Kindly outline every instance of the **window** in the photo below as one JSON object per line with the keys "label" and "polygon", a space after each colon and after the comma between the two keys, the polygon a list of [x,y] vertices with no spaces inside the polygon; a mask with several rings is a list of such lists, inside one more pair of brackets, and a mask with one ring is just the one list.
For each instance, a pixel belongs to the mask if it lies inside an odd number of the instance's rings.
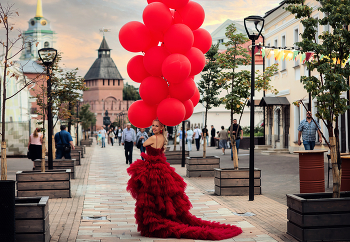
{"label": "window", "polygon": [[103,85],[105,85],[105,80],[103,78]]}
{"label": "window", "polygon": [[224,39],[218,39],[218,43],[221,44],[224,42]]}
{"label": "window", "polygon": [[[297,46],[296,43],[299,42],[299,30],[300,29],[296,28],[294,30],[294,48],[298,47]],[[299,60],[295,61],[294,60],[295,66],[297,66],[299,65]]]}
{"label": "window", "polygon": [[309,71],[307,67],[308,66],[305,66],[304,71],[304,76],[309,77]]}
{"label": "window", "polygon": [[31,54],[32,50],[32,46],[30,45],[33,43],[29,42],[27,44],[26,52],[27,54]]}
{"label": "window", "polygon": [[295,79],[296,81],[300,80],[300,67],[296,67],[295,70]]}
{"label": "window", "polygon": [[120,80],[118,80],[118,86],[120,86]]}
{"label": "window", "polygon": [[110,84],[110,80],[108,80],[108,87]]}
{"label": "window", "polygon": [[115,86],[115,80],[113,80],[113,86]]}
{"label": "window", "polygon": [[44,48],[49,48],[50,46],[49,42],[46,41],[44,44]]}
{"label": "window", "polygon": [[[274,41],[274,45],[277,49],[278,45],[278,41],[276,38]],[[278,64],[278,60],[275,59],[275,64]]]}
{"label": "window", "polygon": [[[329,32],[330,31],[330,27],[329,23],[325,25],[324,26],[324,30],[325,32]],[[329,13],[325,13],[325,17],[329,18],[327,17],[329,17]]]}
{"label": "window", "polygon": [[37,114],[37,108],[31,108],[30,110],[30,114]]}
{"label": "window", "polygon": [[[286,62],[285,57],[283,57],[284,59],[282,61],[282,66],[281,70],[286,70]],[[282,47],[286,47],[286,36],[284,36],[286,35],[282,36]]]}

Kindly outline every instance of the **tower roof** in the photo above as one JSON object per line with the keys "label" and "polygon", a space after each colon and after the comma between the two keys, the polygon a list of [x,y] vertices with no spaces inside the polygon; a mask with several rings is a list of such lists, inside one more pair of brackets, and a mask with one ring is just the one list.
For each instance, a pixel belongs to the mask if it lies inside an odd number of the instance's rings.
{"label": "tower roof", "polygon": [[99,50],[111,50],[108,45],[105,39],[105,36],[103,36],[103,39],[99,48]]}
{"label": "tower roof", "polygon": [[110,50],[104,36],[98,51],[98,57],[90,68],[88,72],[86,74],[84,78],[86,80],[93,80],[106,79],[123,80],[123,79],[116,66],[113,60],[110,56]]}
{"label": "tower roof", "polygon": [[41,0],[37,0],[37,6],[36,13],[35,17],[40,18],[44,17],[43,16],[42,9],[42,2]]}

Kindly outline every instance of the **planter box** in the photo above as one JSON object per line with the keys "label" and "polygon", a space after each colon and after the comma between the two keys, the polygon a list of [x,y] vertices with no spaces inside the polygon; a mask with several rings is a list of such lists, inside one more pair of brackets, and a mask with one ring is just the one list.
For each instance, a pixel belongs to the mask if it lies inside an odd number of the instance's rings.
{"label": "planter box", "polygon": [[15,181],[13,180],[0,180],[0,241],[15,241]]}
{"label": "planter box", "polygon": [[[76,160],[74,159],[56,159],[54,160],[53,161],[53,168],[54,170],[59,169],[70,169],[71,173],[70,179],[75,179],[75,168]],[[35,168],[33,169],[36,171],[41,171],[41,160],[38,159],[34,161]],[[45,160],[45,171],[49,171],[48,168],[48,160]]]}
{"label": "planter box", "polygon": [[287,233],[291,235],[299,241],[350,241],[350,192],[341,192],[341,198],[332,198],[332,193],[316,193],[294,194],[287,194],[287,207],[288,205],[287,216],[288,220],[287,225]]}
{"label": "planter box", "polygon": [[[249,149],[250,147],[250,137],[243,137],[245,138],[241,139],[239,149]],[[254,145],[264,145],[265,139],[263,136],[258,136],[260,137],[254,137]]]}
{"label": "planter box", "polygon": [[206,158],[200,157],[187,157],[186,162],[186,176],[189,177],[213,177],[214,175],[214,169],[216,168],[220,168],[220,158],[217,156],[207,156]]}
{"label": "planter box", "polygon": [[34,171],[19,171],[16,173],[17,189],[17,196],[20,197],[45,196],[49,196],[51,198],[71,198],[70,181],[70,176],[71,172],[69,168],[65,170],[51,170],[46,172]]}
{"label": "planter box", "polygon": [[15,207],[16,231],[16,241],[19,242],[25,241],[42,242],[49,242],[51,238],[50,234],[49,217],[49,208],[48,203],[49,197],[46,196],[42,197],[26,197],[16,198]]}
{"label": "planter box", "polygon": [[81,146],[86,145],[84,146],[91,147],[92,143],[92,140],[88,139],[86,140],[81,140],[80,143]]}
{"label": "planter box", "polygon": [[[249,168],[240,168],[239,170],[235,170],[232,168],[227,168],[223,169],[215,169],[215,177],[214,181],[215,185],[215,194],[221,196],[245,196],[249,195]],[[254,168],[254,195],[261,195],[261,170],[257,168]]]}
{"label": "planter box", "polygon": [[76,163],[75,161],[75,165],[81,165],[81,151],[77,151],[73,150],[71,152],[71,159],[75,160],[73,159],[75,159]]}
{"label": "planter box", "polygon": [[[167,162],[171,164],[182,164],[182,151],[165,151],[165,155],[167,159]],[[189,151],[185,151],[185,157],[188,157],[189,155]]]}

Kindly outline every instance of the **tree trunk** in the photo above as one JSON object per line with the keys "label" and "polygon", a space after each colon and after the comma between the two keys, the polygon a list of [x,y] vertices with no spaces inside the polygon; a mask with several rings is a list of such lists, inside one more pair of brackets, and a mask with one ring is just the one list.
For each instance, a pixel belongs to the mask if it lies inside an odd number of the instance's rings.
{"label": "tree trunk", "polygon": [[52,136],[52,160],[56,159],[55,158],[56,149],[55,146],[54,133]]}
{"label": "tree trunk", "polygon": [[70,103],[69,101],[68,108],[70,114],[68,124],[68,132],[71,133],[72,119],[71,115],[72,107],[71,102]]}
{"label": "tree trunk", "polygon": [[6,142],[1,142],[1,180],[7,180],[7,170],[6,153]]}
{"label": "tree trunk", "polygon": [[331,148],[330,150],[332,165],[333,183],[333,198],[339,198],[340,196],[341,177],[341,169],[339,169],[337,159],[337,148],[336,137],[329,137],[330,141]]}
{"label": "tree trunk", "polygon": [[42,148],[42,152],[41,167],[41,172],[45,172],[45,160],[46,150],[45,137],[43,137]]}

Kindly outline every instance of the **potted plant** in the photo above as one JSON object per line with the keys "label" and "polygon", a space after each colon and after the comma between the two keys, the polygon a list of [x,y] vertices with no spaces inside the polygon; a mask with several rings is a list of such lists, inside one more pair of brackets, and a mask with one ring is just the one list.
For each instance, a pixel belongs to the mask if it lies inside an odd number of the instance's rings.
{"label": "potted plant", "polygon": [[[319,73],[320,78],[317,78],[313,75],[301,77],[301,81],[304,85],[305,89],[311,94],[312,98],[317,100],[317,111],[316,116],[324,122],[329,134],[329,143],[333,177],[333,193],[325,193],[293,194],[287,195],[288,215],[289,222],[288,223],[287,232],[300,241],[313,240],[333,241],[340,240],[350,240],[349,207],[349,192],[341,193],[341,183],[342,165],[339,148],[339,136],[338,117],[346,112],[349,108],[347,99],[341,97],[341,93],[347,92],[350,88],[347,82],[350,74],[350,69],[349,64],[345,65],[350,53],[350,37],[348,33],[347,26],[349,25],[348,18],[350,14],[350,9],[346,8],[343,1],[336,1],[330,2],[322,1],[318,11],[322,13],[323,18],[319,17],[310,17],[313,13],[312,7],[305,4],[305,1],[293,0],[289,0],[284,3],[289,4],[286,9],[300,19],[304,27],[304,31],[301,35],[303,40],[297,43],[304,53],[312,56],[313,60],[306,62],[308,69]],[[322,33],[318,36],[317,25],[330,25],[332,28],[332,32],[327,31]],[[316,218],[319,223],[309,221]]]}
{"label": "potted plant", "polygon": [[[241,33],[236,33],[236,28],[233,23],[227,27],[226,36],[229,41],[223,44],[228,48],[224,53],[217,54],[217,61],[222,71],[221,72],[218,81],[228,93],[220,101],[225,104],[226,108],[230,110],[231,125],[233,122],[233,115],[238,114],[242,115],[248,99],[249,99],[251,87],[250,86],[251,72],[244,70],[239,70],[239,67],[254,63],[250,63],[251,58],[248,51],[243,45],[250,40]],[[229,131],[232,150],[233,162],[233,168],[223,169],[215,169],[215,193],[218,195],[248,195],[249,191],[249,168],[239,168],[238,163],[238,159],[236,147],[236,138],[233,132],[233,124]],[[266,90],[270,90],[275,93],[278,91],[274,89],[269,84],[271,76],[277,71],[277,65],[275,64],[267,68],[262,74],[257,71],[257,77],[255,83],[255,88],[257,91]],[[260,182],[261,172],[258,168],[254,171],[255,183],[255,194],[261,194]],[[238,125],[240,125],[240,121],[239,119]],[[238,133],[237,129],[234,133]]]}

